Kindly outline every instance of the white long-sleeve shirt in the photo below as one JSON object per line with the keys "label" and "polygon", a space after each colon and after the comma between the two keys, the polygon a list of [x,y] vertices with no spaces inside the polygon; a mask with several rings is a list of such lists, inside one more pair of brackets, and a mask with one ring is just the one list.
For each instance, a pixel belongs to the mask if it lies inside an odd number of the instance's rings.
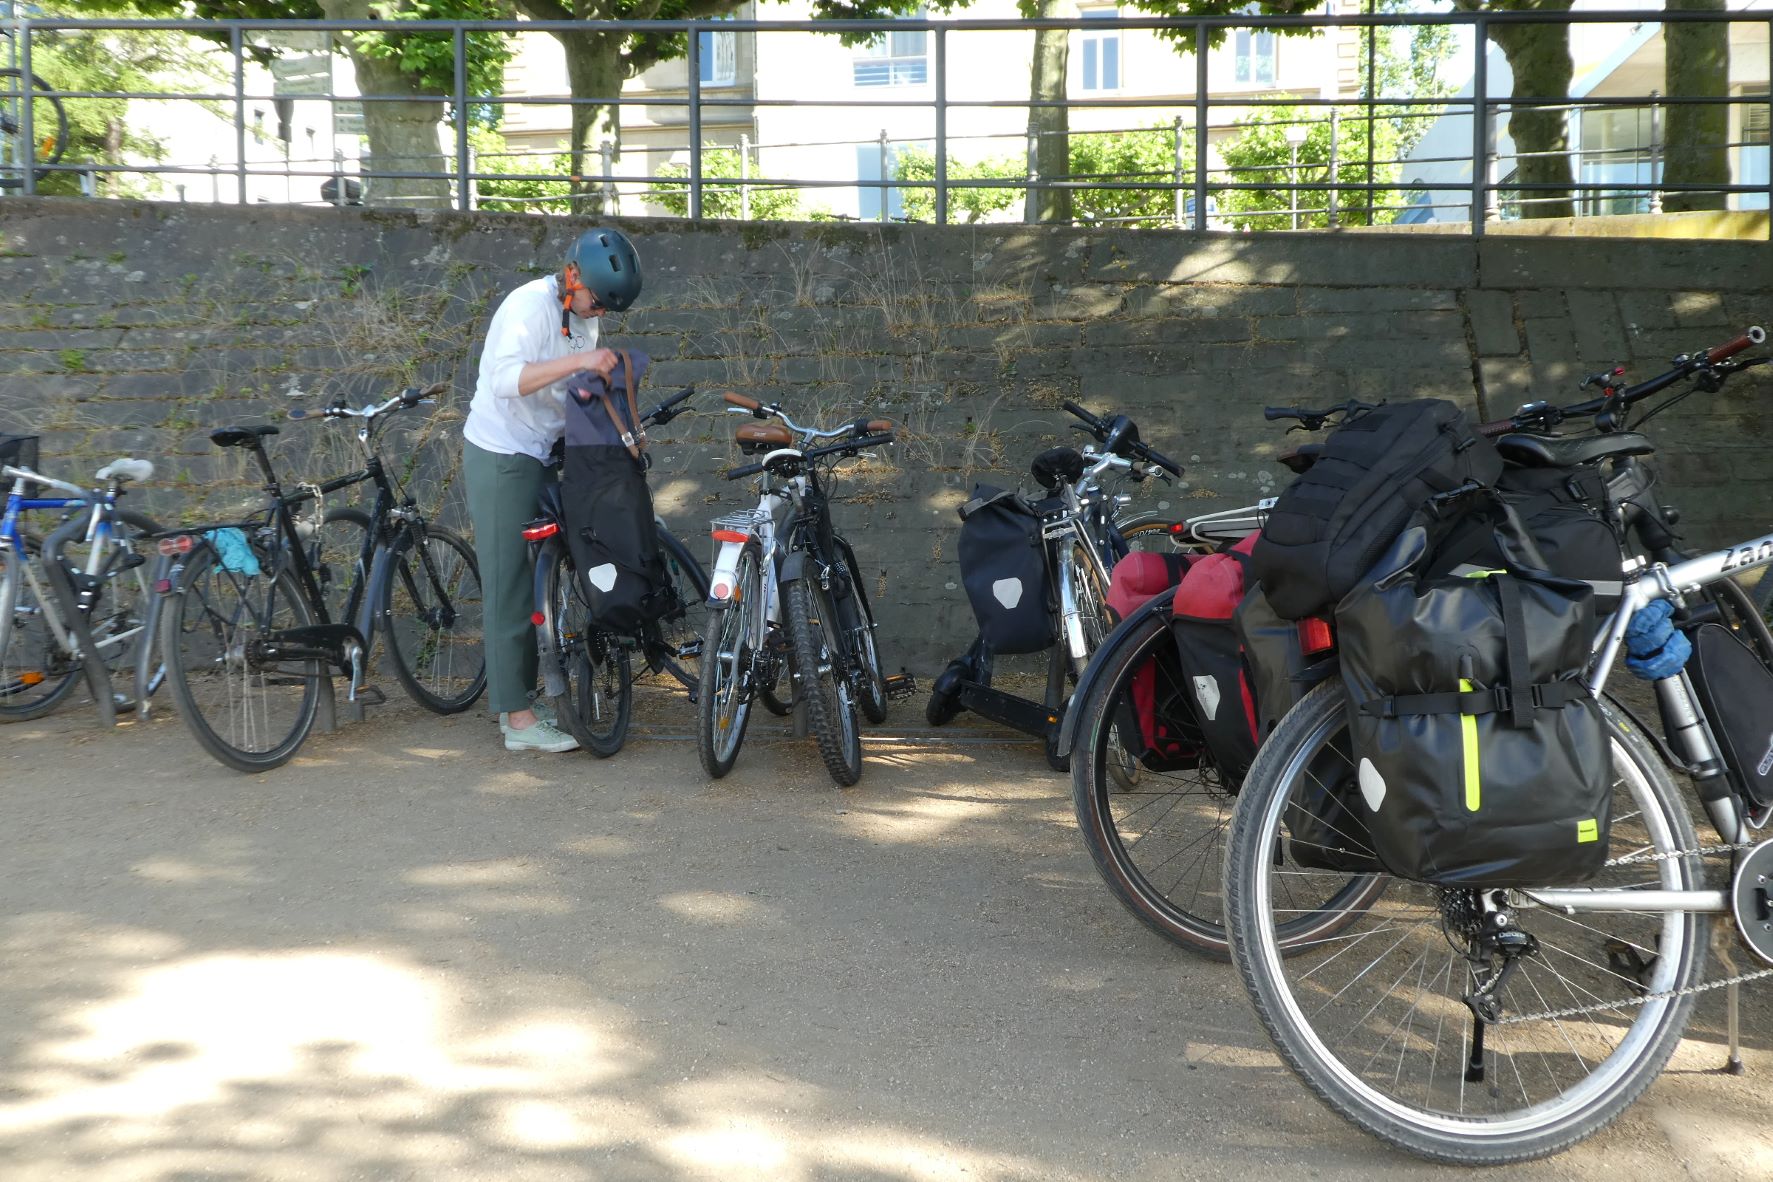
{"label": "white long-sleeve shirt", "polygon": [[525,365],[595,348],[598,341],[598,319],[568,318],[569,335],[561,334],[561,303],[557,277],[549,276],[526,283],[506,296],[492,318],[480,362],[478,380],[463,431],[468,441],[490,452],[510,455],[523,454],[545,462],[555,442],[564,435],[567,396],[565,379],[523,396],[518,393],[520,371]]}

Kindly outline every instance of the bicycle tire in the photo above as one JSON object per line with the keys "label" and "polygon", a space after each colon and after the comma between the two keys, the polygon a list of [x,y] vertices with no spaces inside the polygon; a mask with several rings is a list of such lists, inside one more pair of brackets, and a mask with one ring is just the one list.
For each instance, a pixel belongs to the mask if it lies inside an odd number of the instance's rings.
{"label": "bicycle tire", "polygon": [[[1166,618],[1152,615],[1120,635],[1112,648],[1099,650],[1100,669],[1088,694],[1073,707],[1078,710],[1077,743],[1071,759],[1072,798],[1079,829],[1099,873],[1119,902],[1146,926],[1170,942],[1220,961],[1230,958],[1222,902],[1223,840],[1236,799],[1209,766],[1157,771],[1143,767],[1131,786],[1113,774],[1112,761],[1121,747],[1114,732],[1132,716],[1130,697],[1135,678],[1149,667],[1154,701],[1183,701],[1181,686],[1160,684],[1181,672],[1158,658],[1174,646]],[[1285,938],[1289,947],[1324,938],[1369,906],[1385,887],[1378,875],[1358,875],[1328,888],[1319,910],[1289,925]]]}
{"label": "bicycle tire", "polygon": [[657,536],[665,571],[681,610],[670,608],[671,615],[661,623],[656,653],[650,654],[661,668],[691,692],[699,692],[700,669],[696,659],[680,655],[691,642],[702,642],[707,631],[709,617],[715,614],[708,608],[709,580],[707,572],[686,545],[660,523]]}
{"label": "bicycle tire", "polygon": [[346,618],[352,588],[365,583],[367,573],[359,565],[364,537],[372,532],[373,524],[369,513],[355,507],[338,507],[326,510],[319,531],[305,542],[306,555],[330,617],[335,622],[356,623]]}
{"label": "bicycle tire", "polygon": [[887,720],[888,708],[884,673],[881,667],[875,630],[875,622],[853,549],[845,538],[835,537],[853,595],[845,598],[854,605],[855,620],[845,619],[850,613],[839,607],[837,616],[856,639],[857,704],[862,714],[870,723],[881,724]]}
{"label": "bicycle tire", "polygon": [[[1311,873],[1276,865],[1293,788],[1310,764],[1346,737],[1346,696],[1338,681],[1319,686],[1288,714],[1256,758],[1234,812],[1226,869],[1226,904],[1234,960],[1258,1015],[1282,1057],[1321,1101],[1356,1126],[1398,1148],[1437,1161],[1466,1165],[1504,1164],[1557,1153],[1608,1124],[1653,1081],[1679,1041],[1696,997],[1682,991],[1702,979],[1709,917],[1691,913],[1582,912],[1572,918],[1553,908],[1515,907],[1515,921],[1537,941],[1500,993],[1515,1025],[1486,1027],[1484,1087],[1467,1087],[1464,1069],[1472,1018],[1460,997],[1473,969],[1455,940],[1470,941],[1473,894],[1392,879],[1383,902],[1333,941],[1286,961],[1273,935],[1278,876]],[[1641,857],[1601,872],[1606,885],[1695,889],[1701,874],[1696,843],[1684,804],[1644,738],[1608,711],[1616,776],[1611,850]],[[1567,1026],[1559,1009],[1588,1002],[1608,1002],[1600,1019]]]}
{"label": "bicycle tire", "polygon": [[[1073,680],[1080,679],[1091,660],[1114,625],[1107,603],[1107,587],[1102,582],[1083,542],[1074,540],[1071,544],[1070,560],[1065,566],[1066,576],[1072,580],[1073,601],[1076,605],[1083,633],[1084,654],[1071,654]],[[1069,636],[1063,636],[1061,642],[1070,645]]]}
{"label": "bicycle tire", "polygon": [[1160,553],[1178,552],[1195,548],[1195,544],[1172,532],[1172,526],[1178,523],[1177,519],[1147,514],[1142,514],[1122,524],[1117,522],[1114,527],[1126,544],[1129,552],[1145,550]]}
{"label": "bicycle tire", "polygon": [[783,597],[794,661],[794,674],[806,703],[809,727],[815,737],[820,754],[831,777],[839,786],[848,787],[858,783],[862,768],[860,732],[848,679],[840,675],[837,630],[827,596],[814,580],[803,577],[783,587]]}
{"label": "bicycle tire", "polygon": [[[207,542],[190,552],[180,584],[170,593],[161,619],[161,650],[176,705],[185,724],[205,750],[224,765],[246,773],[267,771],[290,761],[309,735],[318,712],[320,680],[330,673],[319,660],[294,661],[295,668],[269,672],[251,669],[244,651],[252,637],[238,634],[240,619],[253,618],[248,632],[267,632],[313,624],[313,610],[295,577],[286,569],[250,577],[226,571]],[[266,721],[262,726],[254,719],[251,701],[255,680],[269,705],[272,687],[284,690],[299,682],[300,696],[276,693],[277,702],[294,700],[293,719],[286,734],[245,748],[256,731],[269,736],[281,728]],[[220,666],[227,697],[220,710],[198,701],[211,696],[214,679],[206,675]],[[238,675],[242,704],[236,710],[231,687]],[[278,622],[279,607],[288,608],[289,620]],[[187,627],[187,609],[198,609]],[[268,570],[268,558],[262,553],[257,555]],[[231,595],[236,605],[224,610]]]}
{"label": "bicycle tire", "polygon": [[[702,766],[711,779],[722,779],[735,764],[747,727],[753,698],[744,685],[746,675],[756,667],[750,634],[758,600],[764,595],[761,574],[761,549],[754,541],[744,545],[735,568],[732,595],[726,608],[709,612],[699,664],[700,679],[697,692],[697,747]],[[731,653],[730,662],[722,657]]]}
{"label": "bicycle tire", "polygon": [[[81,665],[62,652],[44,623],[41,611],[31,606],[31,596],[24,577],[24,565],[37,560],[41,540],[25,534],[25,553],[0,552],[0,691],[0,722],[26,721],[43,717],[58,707],[73,690],[81,675]],[[44,634],[35,637],[27,629],[30,624],[38,625]],[[25,617],[19,617],[20,604],[25,603]]]}
{"label": "bicycle tire", "polygon": [[[45,80],[33,73],[30,77],[30,90],[36,95],[34,101],[47,101],[54,115],[52,123],[54,134],[50,137],[51,149],[45,158],[38,161],[34,146],[31,151],[34,181],[45,180],[64,156],[68,135],[68,116],[60,98]],[[22,103],[24,90],[22,70],[12,67],[0,69],[0,135],[10,139],[21,134],[23,130],[22,121],[15,121],[12,113],[13,103]],[[0,190],[23,187],[23,176],[0,175]],[[41,137],[43,130],[40,117],[33,111],[33,133]]]}
{"label": "bicycle tire", "polygon": [[544,601],[541,608],[555,658],[560,661],[565,690],[551,698],[558,720],[587,753],[604,759],[619,752],[625,743],[632,716],[633,678],[629,649],[614,636],[589,626],[589,608],[580,589],[569,550],[557,545],[542,552]]}
{"label": "bicycle tire", "polygon": [[[413,561],[418,530],[409,524],[394,541],[391,572],[383,587],[380,625],[395,674],[411,698],[435,714],[450,715],[469,709],[486,689],[483,602],[475,550],[452,530],[428,525],[423,527],[426,547],[422,561]],[[411,635],[403,630],[411,622],[419,627]],[[448,601],[447,611],[437,597],[440,592]]]}

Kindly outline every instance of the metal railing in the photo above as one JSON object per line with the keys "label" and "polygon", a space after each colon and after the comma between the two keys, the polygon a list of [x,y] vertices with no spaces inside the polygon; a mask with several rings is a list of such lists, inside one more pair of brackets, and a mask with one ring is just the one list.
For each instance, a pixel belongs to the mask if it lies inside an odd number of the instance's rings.
{"label": "metal railing", "polygon": [[[1216,209],[1249,193],[1284,196],[1284,205],[1237,213],[1246,223],[1294,225],[1322,216],[1331,226],[1353,209],[1369,220],[1410,211],[1459,208],[1475,234],[1507,212],[1541,202],[1642,202],[1653,212],[1669,194],[1704,193],[1737,203],[1773,205],[1773,179],[1744,182],[1740,165],[1766,143],[1738,138],[1716,146],[1737,160],[1733,176],[1673,182],[1660,175],[1662,146],[1656,142],[1604,154],[1648,157],[1647,177],[1626,183],[1583,179],[1584,164],[1597,154],[1573,148],[1571,183],[1521,182],[1503,169],[1533,159],[1533,152],[1499,152],[1501,117],[1518,111],[1559,110],[1570,120],[1584,112],[1636,107],[1661,114],[1688,105],[1773,110],[1767,94],[1543,96],[1492,93],[1490,30],[1515,24],[1614,25],[1713,23],[1767,30],[1767,62],[1744,62],[1745,72],[1773,74],[1773,18],[1765,12],[1500,12],[1319,17],[1194,17],[1182,19],[627,22],[628,32],[686,34],[686,77],[681,90],[597,95],[476,94],[469,89],[471,34],[568,35],[587,31],[581,22],[179,21],[16,19],[8,29],[19,80],[32,78],[34,45],[44,34],[179,33],[216,40],[231,86],[156,92],[54,90],[57,103],[116,99],[204,104],[231,116],[232,160],[88,160],[0,166],[1,192],[32,193],[49,176],[209,178],[211,199],[221,199],[219,178],[230,178],[233,200],[246,202],[258,177],[331,181],[336,202],[348,201],[351,179],[364,184],[363,201],[386,201],[377,189],[431,181],[456,209],[474,208],[480,189],[519,182],[564,184],[580,202],[681,191],[687,216],[703,217],[712,194],[737,192],[742,216],[753,194],[774,191],[876,191],[880,218],[889,218],[892,193],[928,192],[931,221],[949,223],[957,191],[1007,189],[1024,193],[1030,211],[1043,191],[1094,194],[1133,191],[1163,196],[1168,216],[1143,214],[1121,220],[1208,227]],[[954,39],[1002,32],[1181,33],[1198,45],[1242,28],[1323,34],[1352,29],[1367,38],[1366,74],[1357,94],[1212,92],[1214,52],[1175,52],[1179,73],[1192,63],[1192,81],[1185,93],[1096,95],[1043,101],[1020,97],[957,97],[949,93]],[[324,33],[336,48],[341,35],[392,32],[449,38],[454,62],[450,88],[425,95],[333,93],[330,85],[300,100],[373,105],[421,100],[443,104],[453,149],[407,161],[370,157],[350,176],[343,160],[291,157],[251,160],[247,110],[291,97],[247,86],[256,35]],[[927,35],[928,83],[913,95],[898,87],[860,88],[846,97],[774,96],[701,82],[702,34],[765,37],[892,32]],[[618,144],[585,145],[587,161],[569,180],[554,172],[478,168],[469,133],[476,112],[586,107],[680,107],[684,175],[618,169]],[[883,158],[904,143],[932,144],[933,170],[928,180],[889,175],[885,160],[877,177],[792,175],[750,168],[795,143],[710,145],[703,131],[722,116],[789,108],[925,112],[929,134],[881,134],[838,143],[879,145]],[[1173,165],[1161,173],[1043,176],[1038,166],[1042,116],[1056,107],[1076,113],[1117,110],[1157,112],[1174,132]],[[1453,95],[1373,95],[1374,42],[1388,31],[1435,25],[1466,31],[1471,69],[1470,92]],[[1383,160],[1368,149],[1360,180],[1348,177],[1336,155],[1340,125],[1352,117],[1371,127],[1381,118],[1469,122],[1469,152]],[[1213,142],[1262,123],[1265,111],[1292,108],[1294,125],[1331,127],[1331,159],[1242,169],[1213,163]],[[1026,175],[955,179],[952,147],[966,140],[1024,138]],[[39,100],[11,102],[0,132],[36,151]],[[951,116],[1023,111],[1004,132],[950,134]],[[740,177],[709,175],[709,153],[742,148]],[[511,205],[561,199],[553,196],[498,198]],[[1423,172],[1406,182],[1398,171],[1406,162]],[[1076,126],[1070,136],[1115,133]]]}

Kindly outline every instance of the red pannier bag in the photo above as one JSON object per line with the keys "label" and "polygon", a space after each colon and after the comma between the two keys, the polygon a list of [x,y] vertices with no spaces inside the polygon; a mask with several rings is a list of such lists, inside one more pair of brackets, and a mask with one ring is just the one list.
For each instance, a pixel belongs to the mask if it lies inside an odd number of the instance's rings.
{"label": "red pannier bag", "polygon": [[[1182,771],[1198,766],[1203,742],[1188,703],[1182,695],[1183,680],[1179,659],[1173,647],[1165,647],[1134,671],[1128,701],[1120,703],[1117,730],[1121,744],[1150,771]],[[1107,600],[1117,619],[1124,620],[1152,598],[1176,586],[1201,555],[1135,552],[1118,562],[1113,569]]]}

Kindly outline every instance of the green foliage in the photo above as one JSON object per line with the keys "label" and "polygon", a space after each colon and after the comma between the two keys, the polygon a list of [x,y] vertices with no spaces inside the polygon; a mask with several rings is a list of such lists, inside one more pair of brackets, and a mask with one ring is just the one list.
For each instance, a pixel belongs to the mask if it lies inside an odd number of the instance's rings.
{"label": "green foliage", "polygon": [[85,373],[87,368],[86,357],[84,350],[73,348],[67,348],[59,351],[58,358],[63,369],[70,373]]}
{"label": "green foliage", "polygon": [[[414,77],[422,91],[447,97],[455,92],[455,59],[452,33],[403,32],[396,33],[354,34],[356,51],[367,57],[396,62],[403,72]],[[379,19],[391,22],[425,22],[445,20],[503,20],[511,15],[509,5],[500,0],[383,0],[370,6]],[[498,95],[504,92],[504,68],[514,52],[514,39],[501,33],[471,32],[466,35],[468,69],[466,83],[469,95]]]}
{"label": "green foliage", "polygon": [[[988,159],[975,162],[951,161],[948,168],[948,200],[950,221],[974,223],[990,219],[993,214],[1007,210],[1020,210],[1025,201],[1025,187],[968,187],[968,182],[984,180],[1024,180],[1027,174],[1026,166],[1012,159]],[[935,157],[932,150],[919,146],[910,146],[900,150],[894,162],[893,178],[906,181],[930,183],[935,179]],[[912,221],[934,222],[934,190],[924,188],[905,188],[901,193],[905,215]]]}
{"label": "green foliage", "polygon": [[[736,219],[741,218],[742,202],[740,187],[736,184],[706,184],[710,180],[736,181],[740,176],[740,157],[737,149],[712,147],[704,148],[702,156],[703,180],[702,213],[705,218]],[[752,185],[748,195],[750,220],[799,220],[803,218],[798,190],[774,188],[760,189]],[[647,196],[675,217],[687,217],[689,204],[688,184],[670,182],[689,177],[688,165],[668,165],[660,168],[657,174],[665,180],[649,185]]]}
{"label": "green foliage", "polygon": [[[1298,147],[1296,180],[1299,185],[1321,185],[1330,182],[1331,124],[1324,108],[1303,109],[1276,107],[1241,124],[1242,133],[1220,148],[1232,182],[1263,186],[1255,189],[1223,191],[1219,197],[1220,216],[1237,229],[1286,229],[1292,227],[1292,185],[1294,178],[1286,127],[1309,120],[1307,139]],[[1334,182],[1346,186],[1364,185],[1367,180],[1367,120],[1353,117],[1340,120]],[[1399,174],[1397,143],[1397,131],[1388,120],[1377,120],[1374,125],[1374,181],[1380,185],[1395,184]],[[1365,193],[1351,190],[1337,195],[1338,225],[1384,224],[1395,220],[1395,211],[1367,209]],[[1298,190],[1299,228],[1327,227],[1329,193],[1320,188]],[[1396,193],[1380,192],[1377,205],[1396,204]]]}
{"label": "green foliage", "polygon": [[476,182],[478,208],[487,211],[565,213],[571,212],[570,156],[566,151],[541,155],[514,152],[498,132],[489,128],[470,127],[469,138],[475,154],[475,171],[483,173],[538,174],[531,179],[509,180],[482,179]]}

